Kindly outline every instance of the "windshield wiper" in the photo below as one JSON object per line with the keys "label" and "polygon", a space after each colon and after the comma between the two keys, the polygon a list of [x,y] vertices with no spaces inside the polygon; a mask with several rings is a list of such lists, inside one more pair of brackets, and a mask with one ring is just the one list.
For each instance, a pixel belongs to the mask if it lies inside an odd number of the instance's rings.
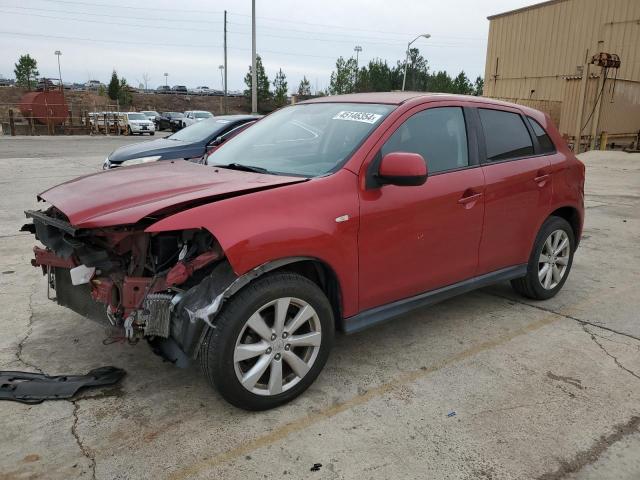
{"label": "windshield wiper", "polygon": [[262,167],[247,165],[242,164],[238,163],[231,163],[229,164],[214,164],[215,167],[228,168],[230,169],[244,171],[260,173],[269,173],[269,171]]}

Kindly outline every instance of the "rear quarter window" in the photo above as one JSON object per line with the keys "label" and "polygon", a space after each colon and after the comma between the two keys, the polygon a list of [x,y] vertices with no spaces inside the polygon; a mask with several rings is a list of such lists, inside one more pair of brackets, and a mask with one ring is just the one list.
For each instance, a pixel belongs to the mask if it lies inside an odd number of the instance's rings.
{"label": "rear quarter window", "polygon": [[540,153],[544,155],[545,154],[550,154],[555,153],[556,150],[554,144],[545,130],[536,120],[530,117],[526,117],[530,123],[530,124],[538,141],[540,148]]}
{"label": "rear quarter window", "polygon": [[500,110],[486,109],[478,109],[485,139],[487,160],[491,162],[496,161],[500,161],[519,158],[534,155],[534,150],[533,143],[528,130],[521,116],[515,113]]}

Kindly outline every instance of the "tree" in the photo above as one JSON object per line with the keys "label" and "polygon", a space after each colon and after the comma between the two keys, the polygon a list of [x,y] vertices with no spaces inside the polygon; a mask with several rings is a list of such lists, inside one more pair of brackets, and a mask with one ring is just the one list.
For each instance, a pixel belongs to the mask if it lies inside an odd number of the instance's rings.
{"label": "tree", "polygon": [[18,61],[15,65],[14,73],[16,78],[16,82],[18,86],[31,90],[32,86],[35,87],[39,73],[36,60],[28,54],[20,56]]}
{"label": "tree", "polygon": [[387,62],[380,59],[374,59],[360,69],[355,90],[359,92],[380,91],[389,91],[394,89],[393,73]]}
{"label": "tree", "polygon": [[[260,56],[257,54],[256,58],[257,92],[258,102],[259,103],[269,100],[271,96],[270,87],[270,82],[266,73]],[[244,81],[247,86],[247,88],[244,93],[246,97],[251,98],[252,92],[252,66],[249,66],[249,71],[245,77]]]}
{"label": "tree", "polygon": [[117,75],[117,73],[114,69],[112,73],[111,79],[108,85],[107,90],[108,95],[111,100],[117,100],[119,96],[120,90],[120,82]]}
{"label": "tree", "polygon": [[473,84],[472,86],[471,82],[464,72],[465,71],[461,71],[456,78],[452,81],[453,87],[453,93],[468,95],[472,94],[474,91]]}
{"label": "tree", "polygon": [[[428,73],[429,67],[426,59],[422,56],[417,48],[411,48],[409,51],[409,58],[407,64],[407,70],[405,90],[414,91],[423,91],[427,90],[428,80],[429,75]],[[397,69],[402,71],[403,77],[404,75],[405,62],[398,61],[397,65]]]}
{"label": "tree", "polygon": [[286,80],[286,76],[282,70],[283,69],[279,69],[278,73],[277,73],[273,82],[274,90],[274,98],[276,106],[280,107],[285,105],[287,100],[288,90],[288,85]]}
{"label": "tree", "polygon": [[473,95],[477,96],[481,96],[483,93],[483,88],[484,84],[483,77],[479,76],[475,79],[473,90]]}
{"label": "tree", "polygon": [[118,96],[117,98],[120,105],[127,106],[131,104],[133,99],[130,90],[130,88],[125,78],[121,78],[120,81],[118,91]]}
{"label": "tree", "polygon": [[429,76],[426,90],[430,92],[447,93],[453,93],[454,91],[453,81],[446,71],[438,71],[438,72]]}
{"label": "tree", "polygon": [[331,95],[335,95],[348,93],[352,93],[354,90],[354,83],[356,66],[356,62],[354,58],[350,58],[346,60],[341,56],[336,60],[336,70],[331,73],[329,91]]}
{"label": "tree", "polygon": [[309,80],[304,76],[300,83],[298,87],[297,94],[300,96],[310,96],[311,94],[311,86]]}

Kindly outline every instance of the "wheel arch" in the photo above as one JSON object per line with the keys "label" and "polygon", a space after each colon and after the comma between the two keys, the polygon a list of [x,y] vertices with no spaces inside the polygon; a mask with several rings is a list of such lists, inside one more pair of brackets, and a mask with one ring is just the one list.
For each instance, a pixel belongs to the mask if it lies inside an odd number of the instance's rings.
{"label": "wheel arch", "polygon": [[332,307],[336,330],[343,330],[343,318],[342,291],[338,275],[330,265],[319,258],[307,256],[297,256],[277,259],[265,263],[238,277],[234,283],[227,291],[225,295],[225,301],[230,299],[245,287],[266,274],[285,271],[296,273],[314,282],[326,295]]}
{"label": "wheel arch", "polygon": [[572,229],[576,243],[576,248],[580,241],[581,234],[582,230],[582,218],[580,213],[576,207],[570,206],[563,206],[553,211],[549,216],[554,216],[562,218],[566,220],[570,225]]}
{"label": "wheel arch", "polygon": [[339,280],[335,271],[325,262],[319,259],[311,257],[295,257],[289,262],[270,271],[287,271],[299,274],[315,283],[326,295],[332,307],[334,318],[335,326],[337,330],[343,330],[343,318],[342,293]]}

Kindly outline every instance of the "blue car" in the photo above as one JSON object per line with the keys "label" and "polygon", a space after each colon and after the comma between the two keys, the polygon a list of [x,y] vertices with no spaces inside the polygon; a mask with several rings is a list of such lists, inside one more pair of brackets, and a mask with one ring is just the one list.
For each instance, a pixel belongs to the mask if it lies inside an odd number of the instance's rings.
{"label": "blue car", "polygon": [[117,149],[107,156],[103,164],[103,169],[108,169],[163,160],[172,160],[181,159],[190,160],[202,158],[206,153],[249,126],[261,117],[253,115],[228,115],[226,116],[217,116],[194,124],[164,138],[123,146]]}

